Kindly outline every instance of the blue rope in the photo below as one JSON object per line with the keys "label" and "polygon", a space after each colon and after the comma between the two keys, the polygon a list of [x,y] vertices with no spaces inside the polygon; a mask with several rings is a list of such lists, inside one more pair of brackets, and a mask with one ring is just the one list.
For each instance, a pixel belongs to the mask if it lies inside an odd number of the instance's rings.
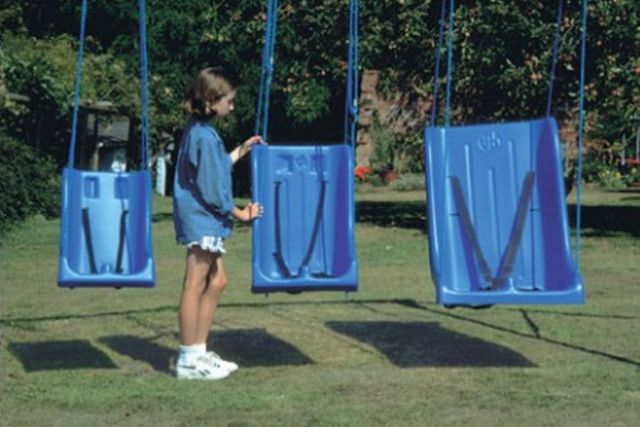
{"label": "blue rope", "polygon": [[261,76],[258,98],[258,103],[256,115],[256,122],[255,133],[262,136],[263,140],[267,141],[270,90],[273,76],[274,62],[274,51],[277,15],[277,0],[269,0],[267,6],[267,11],[265,31],[265,44],[263,50]]}
{"label": "blue rope", "polygon": [[355,149],[357,124],[358,120],[358,100],[359,96],[358,91],[358,42],[358,0],[351,0],[349,16],[350,18],[349,31],[348,68],[347,73],[347,82],[345,102],[345,112],[344,137],[345,143]]}
{"label": "blue rope", "polygon": [[[148,108],[148,75],[147,52],[145,16],[145,0],[139,0],[140,39],[141,85],[141,96],[142,112],[141,123],[142,127],[141,146],[141,155],[142,169],[148,169],[148,151],[149,131]],[[84,46],[86,29],[86,21],[88,5],[88,0],[82,0],[81,21],[79,40],[79,44],[76,67],[74,98],[74,103],[70,143],[69,147],[67,167],[74,168],[75,158],[75,149],[77,142],[77,130],[79,110],[81,85],[83,65]]]}
{"label": "blue rope", "polygon": [[450,13],[449,17],[448,40],[447,72],[446,96],[445,117],[445,127],[449,127],[450,115],[450,107],[451,91],[452,75],[453,63],[452,59],[453,55],[454,18],[455,14],[455,4],[454,0],[450,0]]}
{"label": "blue rope", "polygon": [[440,21],[439,26],[438,39],[436,51],[435,67],[433,83],[432,106],[431,114],[429,123],[429,127],[434,127],[437,110],[438,82],[440,71],[441,50],[443,41],[444,25],[446,10],[446,0],[442,0],[441,5]]}
{"label": "blue rope", "polygon": [[[258,102],[256,116],[255,133],[261,135],[263,139],[267,141],[269,110],[269,100],[274,68],[274,54],[276,38],[277,18],[277,0],[268,0],[265,33],[265,43],[263,48],[261,74],[258,96]],[[350,20],[347,81],[345,107],[345,142],[355,147],[357,125],[358,119],[358,45],[358,0],[350,0]]]}
{"label": "blue rope", "polygon": [[561,40],[561,32],[563,12],[563,0],[559,0],[557,14],[556,25],[556,29],[553,46],[552,55],[552,64],[550,73],[549,86],[547,105],[546,112],[546,117],[549,117],[551,114],[553,94],[553,89],[556,78],[556,72],[557,58],[559,47]]}
{"label": "blue rope", "polygon": [[87,9],[88,9],[87,0],[82,0],[81,21],[79,39],[79,45],[77,57],[75,80],[74,105],[72,122],[71,137],[69,148],[67,167],[70,168],[74,168],[75,154],[75,150],[77,138],[77,127],[80,95],[80,91],[82,76],[82,70],[84,46],[85,33]]}
{"label": "blue rope", "polygon": [[576,257],[575,262],[578,272],[580,268],[581,229],[581,195],[582,163],[583,140],[584,124],[585,73],[586,63],[586,42],[587,20],[587,0],[582,0],[582,10],[581,41],[580,74],[579,103],[578,149],[578,164],[576,180],[577,180],[576,187]]}
{"label": "blue rope", "polygon": [[149,132],[148,103],[148,74],[147,51],[145,8],[145,0],[139,0],[139,6],[140,58],[141,92],[141,120],[142,130],[141,139],[142,151],[141,155],[142,169],[149,169],[148,158]]}

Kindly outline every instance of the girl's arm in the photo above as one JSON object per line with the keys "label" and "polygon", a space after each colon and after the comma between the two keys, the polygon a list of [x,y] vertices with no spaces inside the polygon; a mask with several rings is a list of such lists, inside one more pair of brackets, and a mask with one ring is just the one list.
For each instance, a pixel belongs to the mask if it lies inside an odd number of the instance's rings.
{"label": "girl's arm", "polygon": [[231,160],[234,165],[240,158],[241,158],[249,152],[254,144],[258,143],[262,143],[262,138],[257,135],[251,137],[244,142],[233,150],[230,154]]}

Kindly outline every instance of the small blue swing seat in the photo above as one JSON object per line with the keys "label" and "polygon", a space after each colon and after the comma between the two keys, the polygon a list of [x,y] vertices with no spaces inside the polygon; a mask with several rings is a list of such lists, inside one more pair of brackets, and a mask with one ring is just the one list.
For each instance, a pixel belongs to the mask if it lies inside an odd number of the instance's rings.
{"label": "small blue swing seat", "polygon": [[80,36],[76,70],[73,118],[67,165],[63,172],[62,181],[60,244],[58,271],[58,286],[67,288],[84,287],[153,287],[155,283],[155,268],[152,251],[151,216],[151,183],[148,158],[148,93],[145,18],[145,0],[138,0],[140,28],[141,92],[142,109],[141,170],[124,173],[79,170],[75,168],[75,154],[84,44],[88,1],[82,0]]}
{"label": "small blue swing seat", "polygon": [[154,287],[155,273],[151,247],[150,196],[150,178],[148,170],[125,173],[97,172],[66,168],[63,173],[62,212],[58,284],[62,287]]}
{"label": "small blue swing seat", "polygon": [[519,122],[442,128],[436,127],[427,128],[425,134],[425,153],[427,165],[430,265],[436,288],[437,303],[447,305],[520,304],[568,304],[584,302],[583,282],[571,256],[558,132],[555,119],[549,118]]}
{"label": "small blue swing seat", "polygon": [[267,293],[280,291],[295,292],[310,290],[333,290],[356,291],[358,281],[354,237],[354,224],[353,181],[349,173],[353,161],[351,147],[345,144],[316,146],[256,146],[252,152],[252,185],[254,198],[264,205],[264,216],[253,222],[253,280],[252,293]]}

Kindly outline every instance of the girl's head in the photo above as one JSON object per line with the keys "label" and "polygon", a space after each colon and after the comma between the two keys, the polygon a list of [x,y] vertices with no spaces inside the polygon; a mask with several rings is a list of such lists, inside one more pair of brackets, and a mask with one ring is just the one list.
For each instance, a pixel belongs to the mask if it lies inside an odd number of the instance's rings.
{"label": "girl's head", "polygon": [[183,103],[185,110],[189,113],[199,118],[208,119],[218,116],[222,117],[234,110],[234,101],[236,93],[236,83],[234,78],[230,73],[223,69],[218,67],[211,67],[201,70],[190,84]]}

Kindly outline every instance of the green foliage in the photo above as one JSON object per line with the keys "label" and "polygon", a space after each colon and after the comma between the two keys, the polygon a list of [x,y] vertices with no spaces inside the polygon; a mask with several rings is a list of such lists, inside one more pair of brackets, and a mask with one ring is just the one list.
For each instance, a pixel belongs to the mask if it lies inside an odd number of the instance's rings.
{"label": "green foliage", "polygon": [[421,133],[415,133],[411,134],[398,134],[396,137],[396,144],[394,150],[396,154],[395,168],[400,174],[411,173],[421,173],[423,170],[424,156],[423,139]]}
{"label": "green foliage", "polygon": [[371,155],[371,168],[374,173],[378,173],[394,169],[394,165],[396,146],[397,143],[395,134],[386,126],[382,124],[376,114],[373,119],[371,130],[373,151]]}
{"label": "green foliage", "polygon": [[0,229],[6,229],[14,223],[34,214],[41,214],[52,218],[58,214],[59,206],[60,182],[55,163],[52,159],[38,154],[30,147],[0,133]]}
{"label": "green foliage", "polygon": [[297,125],[302,125],[314,122],[327,114],[329,109],[328,102],[331,95],[329,89],[324,86],[314,79],[310,79],[292,87],[292,94],[288,97],[286,109],[287,115],[293,119],[293,123]]}
{"label": "green foliage", "polygon": [[[435,47],[436,24],[438,19],[439,9],[439,2],[426,2],[422,0],[378,0],[376,1],[361,1],[360,33],[361,37],[360,45],[362,65],[365,68],[400,71],[402,76],[396,86],[402,87],[413,76],[430,77],[433,54]],[[337,8],[345,8],[346,2],[342,1],[335,4]]]}
{"label": "green foliage", "polygon": [[[496,0],[481,2],[459,2],[456,9],[452,102],[453,124],[538,117],[545,113],[555,21],[556,1]],[[147,1],[152,131],[177,135],[186,118],[178,106],[186,86],[197,70],[216,63],[236,71],[243,85],[239,93],[235,117],[221,125],[224,139],[232,146],[253,132],[264,30],[266,5],[264,0],[240,0],[233,2],[212,2],[205,0]],[[336,141],[342,138],[342,114],[346,66],[348,15],[348,0],[283,0],[279,2],[277,43],[275,51],[275,74],[272,88],[270,129],[273,139],[320,140]],[[44,105],[56,105],[56,121],[68,127],[80,3],[73,0],[53,0],[45,2],[5,1],[0,9],[2,60],[8,91],[32,93]],[[589,4],[587,88],[587,135],[613,142],[633,133],[634,118],[640,115],[640,41],[637,37],[640,17],[637,0],[603,0]],[[436,0],[362,0],[360,11],[360,58],[362,68],[381,70],[379,90],[389,95],[411,92],[428,103],[433,86],[433,72],[440,5]],[[138,19],[136,2],[125,0],[95,0],[90,3],[87,29],[89,38],[82,97],[91,100],[107,99],[128,111],[138,112]],[[554,115],[560,119],[575,119],[577,102],[580,1],[567,0],[562,28],[562,39],[554,95]],[[418,137],[394,135],[393,155],[378,153],[383,166],[416,170],[422,155]],[[1,114],[9,129],[33,128],[24,122],[24,113],[19,105],[8,104]],[[64,146],[66,132],[61,124],[51,145]],[[443,65],[438,82],[443,92],[445,82]],[[443,111],[444,96],[440,97],[439,112]]]}
{"label": "green foliage", "polygon": [[627,184],[624,176],[618,169],[611,166],[602,166],[598,174],[598,182],[603,189],[608,190],[619,190],[625,188]]}
{"label": "green foliage", "polygon": [[[0,72],[3,78],[6,91],[28,97],[25,103],[11,102],[4,97],[5,108],[0,113],[4,129],[12,136],[38,146],[47,154],[51,155],[61,164],[65,162],[68,145],[68,130],[70,126],[73,97],[76,55],[75,41],[67,34],[48,39],[38,39],[30,37],[5,35],[2,40],[0,52]],[[85,56],[81,94],[84,103],[92,103],[100,101],[108,101],[117,106],[121,111],[136,115],[139,108],[139,83],[136,77],[128,74],[123,62],[106,53],[99,54],[91,53],[91,46],[96,44],[88,39],[88,51]]]}
{"label": "green foliage", "polygon": [[630,135],[634,133],[640,117],[640,40],[638,28],[640,28],[640,9],[636,0],[610,0],[608,1],[592,2],[590,9],[591,14],[590,25],[591,38],[589,52],[591,65],[590,69],[592,77],[588,87],[588,94],[594,113],[592,136],[610,141],[620,141],[623,135]]}
{"label": "green foliage", "polygon": [[583,162],[582,178],[586,183],[594,182],[598,182],[600,173],[608,166],[597,159],[589,159]]}
{"label": "green foliage", "polygon": [[373,119],[371,130],[373,151],[370,159],[372,170],[378,173],[389,170],[393,170],[400,174],[411,173],[418,173],[422,172],[423,156],[423,146],[422,135],[418,134],[402,134],[394,131],[387,125],[382,124],[376,114]]}

